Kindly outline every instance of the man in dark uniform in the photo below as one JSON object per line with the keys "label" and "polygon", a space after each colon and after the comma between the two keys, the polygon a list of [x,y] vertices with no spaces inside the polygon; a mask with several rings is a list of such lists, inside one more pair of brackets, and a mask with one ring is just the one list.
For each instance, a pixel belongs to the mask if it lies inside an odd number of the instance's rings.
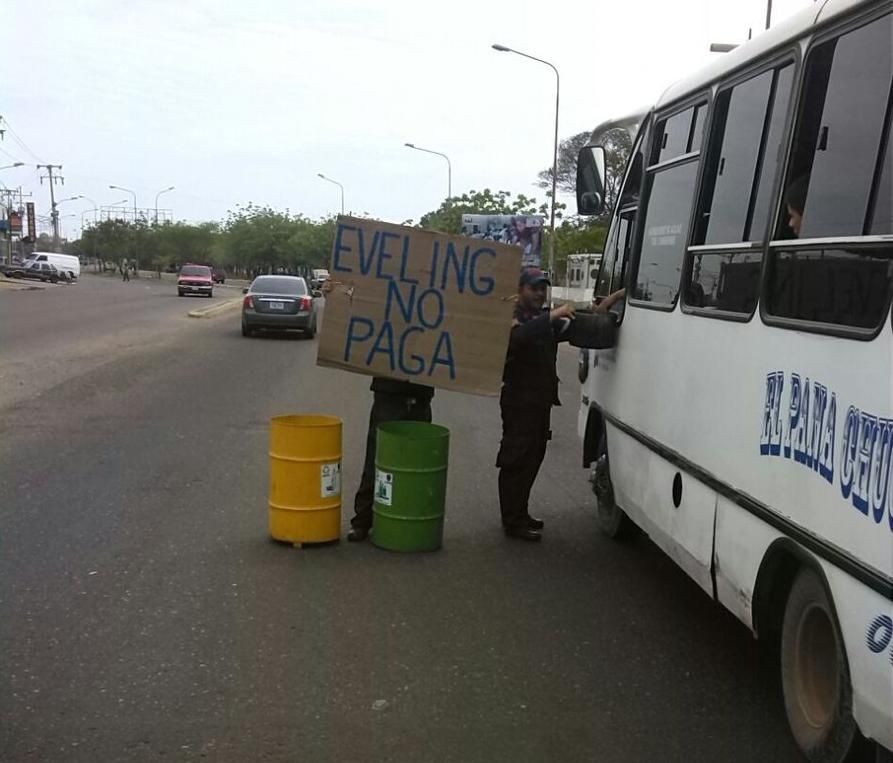
{"label": "man in dark uniform", "polygon": [[431,401],[435,391],[431,387],[380,377],[374,377],[371,386],[374,396],[368,428],[364,466],[360,484],[354,500],[355,515],[351,520],[352,528],[348,535],[348,541],[358,542],[366,539],[372,527],[373,521],[373,505],[375,474],[375,459],[377,428],[382,423],[392,421],[413,421],[432,422]]}
{"label": "man in dark uniform", "polygon": [[[531,541],[541,541],[542,520],[530,515],[528,511],[529,496],[545,454],[548,441],[551,437],[550,425],[551,407],[559,404],[556,365],[558,343],[572,339],[575,313],[572,305],[563,305],[551,310],[544,307],[549,281],[540,268],[528,267],[522,271],[503,377],[503,386],[500,399],[503,427],[501,446],[497,457],[499,497],[503,528],[508,537]],[[609,297],[597,312],[606,314],[596,320],[615,327],[615,318],[606,311],[623,296],[621,291]]]}

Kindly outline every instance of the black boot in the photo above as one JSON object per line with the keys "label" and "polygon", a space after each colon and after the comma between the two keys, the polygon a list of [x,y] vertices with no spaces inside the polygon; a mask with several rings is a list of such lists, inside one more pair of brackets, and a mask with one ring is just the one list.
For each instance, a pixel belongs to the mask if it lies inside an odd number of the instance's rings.
{"label": "black boot", "polygon": [[367,527],[353,527],[349,532],[347,538],[348,542],[361,542],[366,540],[371,529]]}

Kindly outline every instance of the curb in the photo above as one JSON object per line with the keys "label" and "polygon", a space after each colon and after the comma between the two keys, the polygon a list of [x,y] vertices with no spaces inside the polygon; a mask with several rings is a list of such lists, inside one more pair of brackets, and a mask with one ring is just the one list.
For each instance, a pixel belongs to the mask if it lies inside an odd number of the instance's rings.
{"label": "curb", "polygon": [[242,297],[228,300],[209,307],[189,311],[187,316],[195,318],[209,318],[239,306],[242,302]]}
{"label": "curb", "polygon": [[4,278],[6,277],[0,277],[0,287],[9,288],[13,290],[43,290],[47,287],[41,283],[40,285],[31,283],[25,280]]}

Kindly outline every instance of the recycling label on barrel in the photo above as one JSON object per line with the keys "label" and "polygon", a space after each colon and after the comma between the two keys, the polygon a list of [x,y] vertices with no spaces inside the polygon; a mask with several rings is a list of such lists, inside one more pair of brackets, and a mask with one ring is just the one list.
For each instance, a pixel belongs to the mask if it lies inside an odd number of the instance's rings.
{"label": "recycling label on barrel", "polygon": [[335,463],[323,464],[320,466],[321,472],[321,498],[328,498],[340,496],[341,492],[341,465],[339,461]]}
{"label": "recycling label on barrel", "polygon": [[393,474],[376,469],[376,477],[374,501],[382,505],[391,506],[393,498]]}

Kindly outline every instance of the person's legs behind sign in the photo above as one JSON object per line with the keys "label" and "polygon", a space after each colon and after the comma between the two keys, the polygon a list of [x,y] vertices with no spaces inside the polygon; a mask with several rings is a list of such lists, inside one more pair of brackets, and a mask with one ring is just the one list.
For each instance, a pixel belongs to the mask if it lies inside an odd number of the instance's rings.
{"label": "person's legs behind sign", "polygon": [[377,429],[380,424],[392,421],[411,421],[432,422],[431,395],[411,395],[375,390],[367,434],[363,472],[354,502],[354,515],[351,521],[351,530],[348,535],[348,540],[354,542],[365,540],[372,528],[375,475],[375,462]]}

